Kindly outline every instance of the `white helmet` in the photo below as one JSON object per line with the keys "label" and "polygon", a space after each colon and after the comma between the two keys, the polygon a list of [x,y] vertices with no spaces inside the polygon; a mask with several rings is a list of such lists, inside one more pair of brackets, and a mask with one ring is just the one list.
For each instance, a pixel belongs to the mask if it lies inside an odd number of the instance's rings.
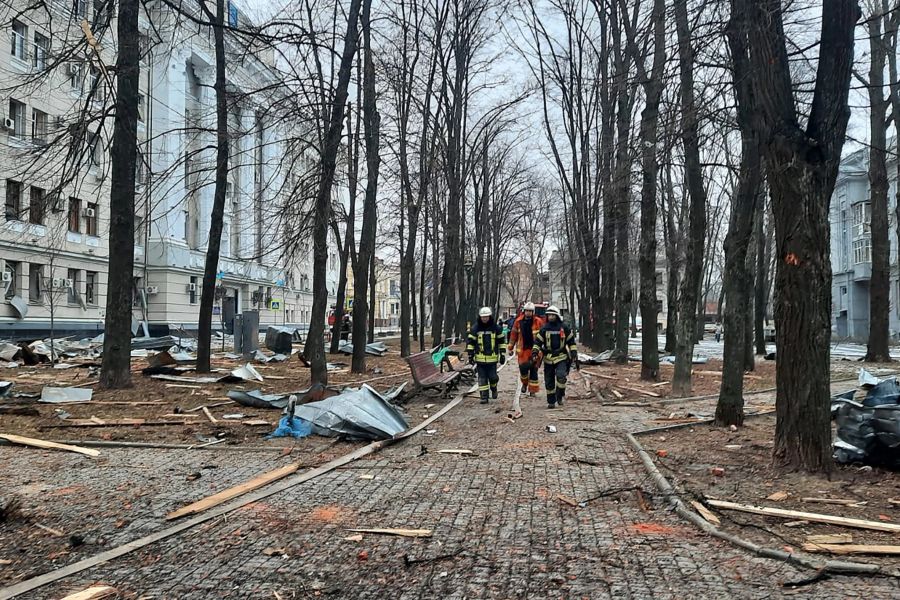
{"label": "white helmet", "polygon": [[486,307],[482,307],[479,311],[479,317],[488,317],[492,316],[492,310],[490,307],[484,306]]}
{"label": "white helmet", "polygon": [[560,311],[558,307],[551,305],[546,309],[545,314],[549,316],[550,315],[554,315],[558,317],[561,317]]}
{"label": "white helmet", "polygon": [[535,309],[535,306],[533,302],[526,302],[523,307],[523,311],[532,311],[532,313]]}

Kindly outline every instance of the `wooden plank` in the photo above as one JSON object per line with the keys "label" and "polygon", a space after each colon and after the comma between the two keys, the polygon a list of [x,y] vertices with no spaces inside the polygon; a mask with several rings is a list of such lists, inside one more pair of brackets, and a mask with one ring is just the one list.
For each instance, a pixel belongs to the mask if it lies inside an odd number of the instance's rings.
{"label": "wooden plank", "polygon": [[690,503],[705,520],[715,525],[720,525],[721,523],[720,519],[713,513],[701,503],[695,500],[691,500]]}
{"label": "wooden plank", "polygon": [[171,512],[165,516],[165,520],[173,520],[190,514],[194,514],[225,502],[235,497],[254,490],[285,477],[296,472],[300,466],[298,462],[262,474],[248,481],[215,494]]}
{"label": "wooden plank", "polygon": [[558,500],[573,507],[578,507],[578,502],[574,499],[570,497],[560,494],[556,496]]}
{"label": "wooden plank", "polygon": [[661,397],[660,394],[642,389],[638,388],[625,386],[621,385],[618,385],[619,388],[652,397],[657,398]]}
{"label": "wooden plank", "polygon": [[848,506],[857,504],[861,501],[835,498],[813,497],[804,497],[800,499],[804,502],[813,503],[819,503]]}
{"label": "wooden plank", "polygon": [[184,425],[190,423],[185,420],[169,420],[149,421],[142,419],[111,419],[107,420],[75,419],[69,419],[62,423],[50,425],[40,425],[40,429],[70,428],[99,427],[142,427],[161,426]]}
{"label": "wooden plank", "polygon": [[112,596],[118,593],[117,589],[110,586],[102,585],[92,585],[92,586],[84,590],[68,595],[60,600],[98,600]]}
{"label": "wooden plank", "polygon": [[436,452],[446,454],[457,454],[464,455],[473,454],[472,450],[464,449],[440,449]]}
{"label": "wooden plank", "polygon": [[815,544],[852,544],[853,539],[851,534],[824,534],[820,535],[808,535],[806,539],[807,542]]}
{"label": "wooden plank", "polygon": [[581,371],[595,377],[608,380],[617,380],[618,378],[616,377],[605,375],[589,370],[585,368],[582,368]]}
{"label": "wooden plank", "polygon": [[202,410],[208,419],[212,424],[217,424],[219,420],[215,419],[209,410],[205,405],[202,409]]}
{"label": "wooden plank", "polygon": [[406,529],[384,528],[353,528],[346,531],[356,533],[365,533],[391,535],[395,535],[405,537],[432,537],[432,530],[428,529]]}
{"label": "wooden plank", "polygon": [[623,397],[625,396],[615,389],[611,389],[612,392],[616,398],[620,399],[625,398]]}
{"label": "wooden plank", "polygon": [[52,449],[63,450],[77,453],[92,457],[100,456],[100,452],[96,450],[77,446],[57,443],[48,441],[9,434],[0,434],[0,438],[4,439],[12,443],[46,449]]}
{"label": "wooden plank", "polygon": [[812,552],[825,552],[842,555],[852,554],[900,555],[900,546],[894,545],[865,545],[843,544],[826,544],[804,543],[802,546],[805,551]]}
{"label": "wooden plank", "polygon": [[709,505],[718,508],[768,516],[798,520],[802,519],[812,522],[825,523],[848,527],[896,533],[900,532],[900,525],[892,523],[886,523],[849,518],[823,514],[789,510],[740,504],[726,501],[708,500]]}

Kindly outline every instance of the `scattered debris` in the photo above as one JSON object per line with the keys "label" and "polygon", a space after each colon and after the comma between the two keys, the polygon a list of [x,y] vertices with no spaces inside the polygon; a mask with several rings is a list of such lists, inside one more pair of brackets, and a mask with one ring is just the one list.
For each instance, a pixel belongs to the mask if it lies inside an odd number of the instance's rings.
{"label": "scattered debris", "polygon": [[89,388],[63,387],[43,387],[39,402],[49,403],[89,402],[92,398],[93,390]]}
{"label": "scattered debris", "polygon": [[883,523],[858,519],[842,517],[831,515],[805,512],[740,504],[731,502],[708,499],[708,504],[714,507],[730,510],[783,518],[803,519],[810,522],[824,523],[849,527],[896,533],[900,532],[900,525],[891,523]]}
{"label": "scattered debris", "polygon": [[287,558],[287,549],[283,547],[278,548],[268,547],[261,552],[265,555],[270,556],[279,555]]}
{"label": "scattered debris", "polygon": [[205,406],[202,407],[202,412],[205,414],[209,421],[213,424],[217,424],[218,422],[211,413],[209,409]]}
{"label": "scattered debris", "polygon": [[798,520],[794,521],[784,522],[784,526],[792,528],[804,526],[809,525],[810,522],[806,520]]}
{"label": "scattered debris", "polygon": [[806,539],[807,542],[817,544],[849,544],[853,542],[853,538],[851,534],[822,534],[820,535],[808,535]]}
{"label": "scattered debris", "polygon": [[296,328],[290,327],[269,326],[266,331],[265,342],[266,348],[278,354],[289,355],[292,353],[292,343],[295,337],[299,338],[299,332]]}
{"label": "scattered debris", "polygon": [[97,584],[86,589],[66,596],[60,600],[99,600],[113,596],[118,594],[118,590],[110,586]]}
{"label": "scattered debris", "polygon": [[447,454],[455,454],[464,455],[473,454],[472,450],[462,449],[440,449],[436,452]]}
{"label": "scattered debris", "polygon": [[714,467],[710,469],[710,473],[714,476],[719,477],[721,477],[725,475],[725,469],[721,467]]}
{"label": "scattered debris", "polygon": [[357,534],[342,538],[346,541],[360,542],[364,539],[363,538],[362,534]]}
{"label": "scattered debris", "polygon": [[65,537],[65,533],[61,531],[44,525],[39,523],[35,523],[36,527],[53,535],[57,537]]}
{"label": "scattered debris", "polygon": [[231,414],[226,414],[222,416],[223,419],[230,420],[238,420],[245,419],[246,417],[247,416],[241,413],[233,413]]}
{"label": "scattered debris", "polygon": [[100,451],[93,449],[85,448],[78,446],[63,444],[32,438],[9,434],[0,434],[0,439],[4,439],[12,443],[45,449],[53,449],[69,451],[93,457],[100,456]]}
{"label": "scattered debris", "polygon": [[432,530],[428,529],[411,529],[377,528],[355,528],[351,529],[347,529],[347,531],[355,533],[365,533],[391,535],[406,537],[432,537]]}
{"label": "scattered debris", "polygon": [[561,494],[557,495],[557,500],[558,500],[573,507],[578,507],[579,505],[578,501],[570,497]]}
{"label": "scattered debris", "polygon": [[690,503],[705,520],[717,526],[721,524],[720,519],[705,506],[700,502],[695,500],[691,500]]}
{"label": "scattered debris", "polygon": [[248,391],[234,390],[227,393],[227,397],[244,406],[255,408],[268,408],[283,409],[287,407],[291,394],[298,397],[298,403],[303,404],[320,400],[340,394],[339,390],[317,383],[306,390],[281,394],[264,394],[259,390]]}
{"label": "scattered debris", "polygon": [[790,493],[783,491],[777,491],[767,497],[767,500],[779,502],[785,500],[790,497]]}
{"label": "scattered debris", "polygon": [[[303,419],[289,413],[281,417],[277,427],[274,432],[267,436],[268,439],[283,437],[303,438],[309,436],[312,432],[312,428],[310,424]],[[295,396],[290,397],[295,399]]]}
{"label": "scattered debris", "polygon": [[557,428],[553,425],[547,425],[546,427],[546,431],[550,433],[557,433]]}
{"label": "scattered debris", "polygon": [[405,384],[382,394],[365,384],[360,389],[348,388],[336,396],[319,401],[293,407],[293,414],[311,424],[313,433],[329,437],[344,436],[350,439],[367,440],[380,440],[390,438],[405,431],[409,427],[406,418],[389,402],[399,396],[405,386]]}
{"label": "scattered debris", "polygon": [[[374,342],[366,345],[365,353],[374,356],[384,356],[388,350],[384,343],[379,341],[380,342]],[[342,340],[339,346],[339,352],[346,355],[351,355],[353,352],[353,345],[350,341]]]}
{"label": "scattered debris", "polygon": [[834,498],[805,497],[804,497],[800,499],[804,502],[850,506],[863,505],[866,503],[860,501],[844,499]]}
{"label": "scattered debris", "polygon": [[839,555],[854,554],[896,555],[900,555],[900,546],[894,545],[864,545],[842,544],[825,544],[803,543],[803,549],[810,552],[826,552]]}
{"label": "scattered debris", "polygon": [[359,476],[359,479],[366,480],[374,480],[376,475],[372,474],[363,474]]}

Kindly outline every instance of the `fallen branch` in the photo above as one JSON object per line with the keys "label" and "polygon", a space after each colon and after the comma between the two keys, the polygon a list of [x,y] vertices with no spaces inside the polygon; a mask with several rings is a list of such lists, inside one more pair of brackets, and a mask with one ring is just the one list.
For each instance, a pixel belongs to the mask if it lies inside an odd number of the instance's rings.
{"label": "fallen branch", "polygon": [[366,533],[375,534],[394,535],[404,537],[432,537],[432,530],[428,529],[411,529],[389,528],[352,528],[346,530],[355,533]]}

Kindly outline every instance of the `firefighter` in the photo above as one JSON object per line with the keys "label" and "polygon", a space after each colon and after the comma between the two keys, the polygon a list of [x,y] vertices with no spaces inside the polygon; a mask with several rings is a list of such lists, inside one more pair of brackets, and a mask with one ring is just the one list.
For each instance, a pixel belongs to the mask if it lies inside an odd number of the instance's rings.
{"label": "firefighter", "polygon": [[505,338],[502,328],[494,320],[490,306],[479,309],[479,319],[468,334],[467,350],[470,364],[476,365],[480,395],[480,404],[487,404],[489,400],[489,393],[494,400],[498,398],[497,387],[499,379],[497,370],[498,364],[504,364],[506,357],[504,350]]}
{"label": "firefighter", "polygon": [[536,359],[531,355],[537,335],[545,323],[543,319],[534,314],[535,306],[531,301],[524,304],[523,311],[515,320],[511,328],[507,350],[512,355],[518,342],[518,363],[520,375],[522,393],[528,391],[531,396],[535,396],[539,390],[538,369],[540,356]]}
{"label": "firefighter", "polygon": [[563,405],[569,364],[577,362],[577,350],[574,335],[562,322],[559,309],[555,306],[549,306],[546,311],[547,321],[537,334],[532,352],[532,360],[537,361],[539,354],[543,355],[545,387],[547,392],[547,399],[548,409]]}

